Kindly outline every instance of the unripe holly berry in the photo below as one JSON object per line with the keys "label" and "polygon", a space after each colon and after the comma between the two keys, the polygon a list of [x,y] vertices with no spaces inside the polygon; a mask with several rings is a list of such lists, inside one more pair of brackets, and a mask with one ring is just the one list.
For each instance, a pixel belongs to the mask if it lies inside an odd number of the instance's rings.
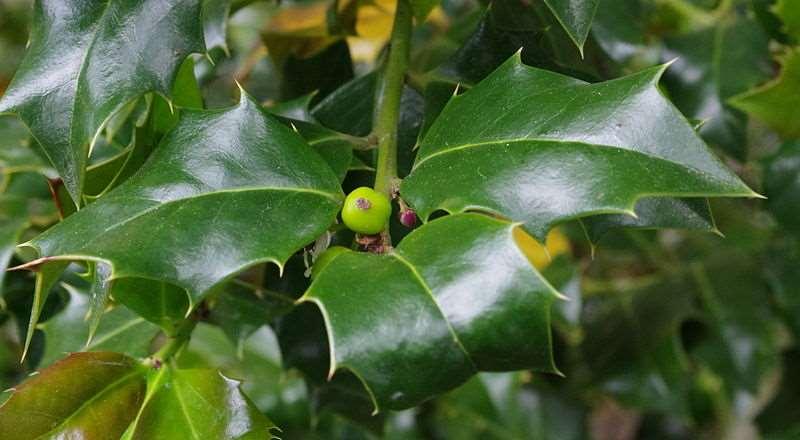
{"label": "unripe holly berry", "polygon": [[367,235],[376,234],[382,231],[386,225],[391,214],[391,205],[389,200],[385,195],[367,187],[361,187],[354,190],[346,197],[342,211],[342,218],[346,226],[350,229],[358,233]]}

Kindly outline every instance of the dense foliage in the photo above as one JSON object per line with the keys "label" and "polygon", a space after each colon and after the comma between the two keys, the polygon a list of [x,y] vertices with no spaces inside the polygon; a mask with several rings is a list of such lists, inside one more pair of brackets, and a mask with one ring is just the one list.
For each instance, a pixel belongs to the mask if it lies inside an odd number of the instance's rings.
{"label": "dense foliage", "polygon": [[797,438],[800,434],[800,158],[800,1],[776,0],[0,0],[0,159],[0,386],[0,438],[171,439],[319,438],[468,439]]}

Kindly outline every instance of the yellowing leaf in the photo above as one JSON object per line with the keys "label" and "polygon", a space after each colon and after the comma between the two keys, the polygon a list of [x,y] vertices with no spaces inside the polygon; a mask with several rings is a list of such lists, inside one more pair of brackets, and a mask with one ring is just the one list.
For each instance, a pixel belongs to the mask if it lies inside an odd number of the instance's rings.
{"label": "yellowing leaf", "polygon": [[534,267],[540,270],[547,268],[555,257],[561,255],[570,253],[570,243],[567,237],[557,228],[550,231],[547,236],[544,247],[538,240],[526,233],[522,228],[518,227],[513,230],[514,238],[517,244]]}

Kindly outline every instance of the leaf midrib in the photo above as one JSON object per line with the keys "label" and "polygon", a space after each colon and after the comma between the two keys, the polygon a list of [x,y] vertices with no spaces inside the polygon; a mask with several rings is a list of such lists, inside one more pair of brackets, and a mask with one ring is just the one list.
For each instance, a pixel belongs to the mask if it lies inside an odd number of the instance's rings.
{"label": "leaf midrib", "polygon": [[179,386],[179,381],[175,379],[173,375],[173,381],[174,393],[179,404],[181,412],[189,427],[193,438],[197,440],[201,440],[201,438],[197,432],[196,428],[195,428],[189,415],[189,412],[182,395],[181,392],[182,385]]}
{"label": "leaf midrib", "polygon": [[50,430],[36,437],[36,440],[43,439],[41,440],[47,439],[52,437],[52,434],[56,433],[63,428],[79,414],[86,409],[97,400],[108,393],[114,390],[132,378],[140,375],[140,372],[135,370],[113,382],[105,387],[104,388],[82,404],[59,424]]}
{"label": "leaf midrib", "polygon": [[[592,148],[596,148],[622,151],[643,156],[656,161],[663,161],[686,169],[706,177],[718,183],[729,187],[731,183],[696,167],[659,156],[650,154],[629,148],[599,144],[591,144],[586,142],[556,139],[546,138],[517,138],[519,139],[497,140],[492,140],[481,142],[464,144],[441,150],[426,156],[415,164],[412,170],[412,174],[417,169],[424,163],[438,156],[458,152],[464,150],[483,147],[501,146],[505,144],[530,143],[559,144],[576,144]],[[742,192],[743,195],[751,195],[751,192]]]}
{"label": "leaf midrib", "polygon": [[452,326],[447,316],[442,309],[430,287],[414,265],[404,257],[398,253],[400,249],[396,250],[398,251],[388,254],[405,266],[411,273],[417,282],[423,289],[433,303],[446,325],[454,341],[464,355],[469,361],[474,373],[479,371],[471,356],[463,344],[454,328]]}
{"label": "leaf midrib", "polygon": [[[312,189],[300,188],[260,187],[253,188],[241,188],[221,190],[165,201],[161,201],[140,197],[131,197],[158,203],[128,218],[122,220],[110,226],[86,241],[82,249],[86,249],[91,244],[111,231],[123,226],[135,220],[158,210],[166,206],[201,198],[215,196],[220,194],[252,192],[267,192],[272,191],[279,192],[284,191],[288,192],[309,193],[327,198],[338,204],[340,199],[334,194]],[[34,239],[30,243],[34,244],[40,240]],[[56,229],[51,229],[49,232]]]}

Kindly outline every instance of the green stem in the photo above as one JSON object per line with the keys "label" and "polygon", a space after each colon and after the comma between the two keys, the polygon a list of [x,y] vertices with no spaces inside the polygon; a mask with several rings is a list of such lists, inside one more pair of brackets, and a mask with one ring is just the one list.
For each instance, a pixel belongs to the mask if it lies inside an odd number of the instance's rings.
{"label": "green stem", "polygon": [[376,106],[373,121],[373,134],[378,142],[378,153],[375,182],[374,187],[376,191],[381,192],[391,197],[395,180],[397,176],[397,129],[400,111],[400,103],[405,77],[409,62],[410,41],[413,23],[413,17],[409,0],[398,0],[387,57],[379,75],[375,99]]}
{"label": "green stem", "polygon": [[165,344],[155,353],[145,360],[145,365],[155,368],[159,368],[178,353],[189,341],[192,333],[198,321],[193,314],[185,320],[176,331],[174,335],[170,336]]}

